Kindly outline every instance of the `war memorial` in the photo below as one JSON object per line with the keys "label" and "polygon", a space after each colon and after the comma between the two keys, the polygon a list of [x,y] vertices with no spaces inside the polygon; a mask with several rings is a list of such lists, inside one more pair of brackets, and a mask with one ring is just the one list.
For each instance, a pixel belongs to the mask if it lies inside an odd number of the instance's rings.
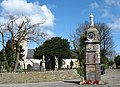
{"label": "war memorial", "polygon": [[86,38],[85,45],[85,80],[101,80],[100,65],[100,37],[99,32],[94,26],[94,17],[91,13],[90,18],[90,25],[88,29],[86,29],[85,34]]}

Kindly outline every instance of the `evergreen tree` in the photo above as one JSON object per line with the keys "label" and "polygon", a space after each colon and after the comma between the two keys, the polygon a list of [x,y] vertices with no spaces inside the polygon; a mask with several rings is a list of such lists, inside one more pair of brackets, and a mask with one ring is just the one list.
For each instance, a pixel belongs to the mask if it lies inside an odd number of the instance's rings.
{"label": "evergreen tree", "polygon": [[[14,71],[13,70],[15,66],[16,56],[16,51],[17,53],[16,49],[16,45],[15,43],[13,48],[12,45],[11,40],[8,40],[7,44],[6,42],[5,52],[8,64],[8,65],[10,69],[10,71]],[[3,50],[1,50],[0,53],[0,61],[1,63],[5,61],[3,55]],[[22,48],[22,46],[20,46],[20,61],[24,55],[22,54],[24,51]],[[7,71],[9,72],[8,69]],[[5,66],[5,68],[6,68],[6,67]]]}
{"label": "evergreen tree", "polygon": [[[34,58],[38,59],[42,58],[43,54],[45,57],[46,58],[48,59],[49,57],[52,61],[53,64],[55,60],[55,56],[58,57],[59,68],[60,68],[62,63],[62,59],[70,58],[71,54],[70,55],[69,43],[67,39],[62,39],[59,37],[53,37],[53,38],[44,42],[43,45],[41,45],[35,49],[34,56]],[[53,67],[51,68],[54,68],[54,64]]]}
{"label": "evergreen tree", "polygon": [[114,60],[116,64],[116,68],[119,68],[120,70],[120,55],[116,56]]}

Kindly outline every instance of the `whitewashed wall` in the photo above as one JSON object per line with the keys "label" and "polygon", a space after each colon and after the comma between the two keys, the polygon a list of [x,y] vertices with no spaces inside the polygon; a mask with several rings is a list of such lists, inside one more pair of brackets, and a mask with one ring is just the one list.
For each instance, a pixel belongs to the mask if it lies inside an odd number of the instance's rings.
{"label": "whitewashed wall", "polygon": [[78,59],[67,59],[63,59],[63,63],[61,64],[63,64],[61,68],[67,68],[67,66],[69,66],[68,68],[70,68],[70,65],[71,60],[73,61],[73,67],[71,68],[75,68],[79,67],[79,60]]}
{"label": "whitewashed wall", "polygon": [[27,69],[27,65],[31,65],[31,67],[34,67],[34,64],[38,64],[40,67],[40,62],[43,60],[35,59],[24,59],[24,61],[20,61],[21,69],[24,69],[24,66],[26,70]]}

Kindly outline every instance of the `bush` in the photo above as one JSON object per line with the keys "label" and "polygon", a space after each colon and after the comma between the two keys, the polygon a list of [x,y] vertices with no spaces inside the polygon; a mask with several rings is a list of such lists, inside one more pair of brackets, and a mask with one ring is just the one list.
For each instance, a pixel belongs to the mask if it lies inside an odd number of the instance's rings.
{"label": "bush", "polygon": [[120,65],[119,64],[118,69],[120,69]]}
{"label": "bush", "polygon": [[84,75],[84,66],[81,66],[77,68],[77,73],[81,76],[83,77]]}

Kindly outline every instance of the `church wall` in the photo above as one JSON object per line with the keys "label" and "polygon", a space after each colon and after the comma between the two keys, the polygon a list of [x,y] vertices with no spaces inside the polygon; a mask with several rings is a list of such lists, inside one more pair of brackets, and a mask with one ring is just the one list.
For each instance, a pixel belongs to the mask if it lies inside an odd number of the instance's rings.
{"label": "church wall", "polygon": [[[24,61],[20,61],[21,69],[24,69],[24,68],[27,69],[27,67],[28,65],[31,65],[32,68],[38,68],[38,66],[40,66],[40,63],[42,61],[42,59],[40,60],[39,59],[24,59]],[[37,65],[37,66],[36,66]],[[36,66],[36,67],[35,66]]]}
{"label": "church wall", "polygon": [[73,61],[73,65],[72,68],[76,68],[79,67],[79,60],[77,59],[63,59],[62,65],[63,64],[61,68],[70,68],[70,62]]}

